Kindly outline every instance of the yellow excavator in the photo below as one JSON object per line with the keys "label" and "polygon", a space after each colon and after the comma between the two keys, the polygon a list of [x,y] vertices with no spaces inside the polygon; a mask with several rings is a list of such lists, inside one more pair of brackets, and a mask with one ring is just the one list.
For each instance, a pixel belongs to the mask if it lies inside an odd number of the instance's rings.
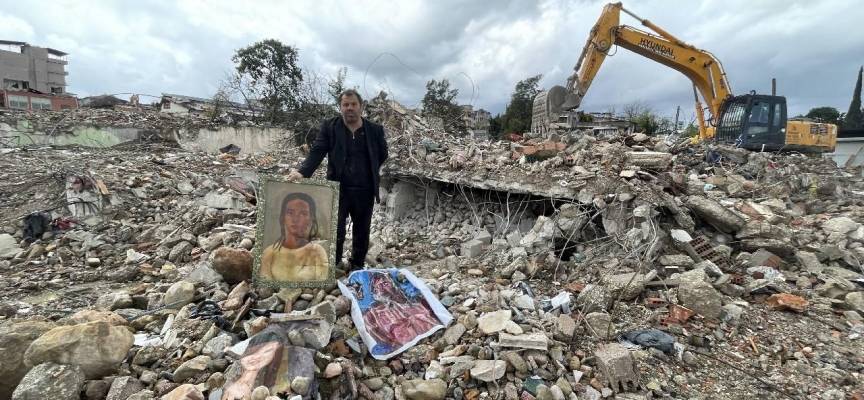
{"label": "yellow excavator", "polygon": [[[593,28],[566,86],[555,86],[538,94],[533,103],[532,132],[546,132],[561,115],[580,106],[598,71],[614,45],[624,48],[682,73],[693,83],[696,110],[700,136],[693,141],[709,141],[733,145],[751,150],[768,151],[796,151],[806,153],[818,153],[833,152],[836,145],[837,125],[788,119],[786,97],[775,95],[757,94],[753,91],[743,95],[734,95],[720,61],[709,52],[686,43],[647,20],[639,17],[626,9],[619,2],[607,4]],[[656,33],[652,34],[619,23],[622,10]],[[707,121],[698,94],[704,98],[710,115]]]}

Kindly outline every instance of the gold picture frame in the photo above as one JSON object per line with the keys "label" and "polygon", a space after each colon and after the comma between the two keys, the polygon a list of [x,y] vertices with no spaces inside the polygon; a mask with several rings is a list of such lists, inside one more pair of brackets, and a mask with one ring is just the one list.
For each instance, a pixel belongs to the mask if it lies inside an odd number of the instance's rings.
{"label": "gold picture frame", "polygon": [[283,176],[266,174],[259,177],[260,187],[257,202],[257,224],[255,236],[253,279],[256,286],[276,288],[323,287],[335,284],[336,250],[336,239],[338,216],[339,182],[315,179],[302,179],[290,180]]}

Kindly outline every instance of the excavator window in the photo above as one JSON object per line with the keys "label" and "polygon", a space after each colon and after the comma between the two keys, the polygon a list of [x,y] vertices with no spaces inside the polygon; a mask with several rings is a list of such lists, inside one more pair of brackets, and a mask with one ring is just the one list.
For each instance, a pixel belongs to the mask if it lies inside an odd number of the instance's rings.
{"label": "excavator window", "polygon": [[773,114],[773,118],[771,126],[772,126],[772,131],[779,127],[782,119],[782,108],[781,104],[777,103],[776,102],[773,106],[774,110]]}

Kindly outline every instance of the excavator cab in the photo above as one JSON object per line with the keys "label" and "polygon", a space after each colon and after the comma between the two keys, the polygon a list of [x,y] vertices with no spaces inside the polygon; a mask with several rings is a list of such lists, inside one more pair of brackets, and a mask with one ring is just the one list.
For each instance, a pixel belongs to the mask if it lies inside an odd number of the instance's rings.
{"label": "excavator cab", "polygon": [[752,150],[760,150],[774,151],[779,150],[786,146],[787,105],[785,97],[781,96],[752,94],[743,95],[727,98],[722,104],[714,132],[714,141]]}

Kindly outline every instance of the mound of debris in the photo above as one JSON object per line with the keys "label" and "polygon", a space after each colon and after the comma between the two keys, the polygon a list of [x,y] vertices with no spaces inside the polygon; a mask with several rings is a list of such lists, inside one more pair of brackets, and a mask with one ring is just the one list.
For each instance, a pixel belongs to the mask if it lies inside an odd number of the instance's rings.
{"label": "mound of debris", "polygon": [[[214,155],[152,145],[105,150],[45,149],[5,154],[2,208],[5,231],[0,236],[0,399],[59,398],[112,399],[222,399],[242,391],[254,399],[364,398],[393,400],[735,398],[859,399],[864,392],[861,336],[864,332],[864,228],[861,172],[841,169],[828,160],[788,154],[751,153],[731,148],[698,146],[642,135],[599,135],[587,130],[511,141],[476,142],[439,133],[427,120],[375,98],[366,111],[387,124],[392,148],[382,203],[376,206],[369,270],[347,276],[337,270],[338,283],[319,289],[270,289],[253,285],[258,173],[288,174],[303,158],[299,150],[259,157],[237,152]],[[374,307],[360,296],[363,274],[381,274],[403,289],[404,297],[373,292]],[[381,347],[389,336],[400,337],[399,345]],[[380,306],[366,321],[360,310]]]}

